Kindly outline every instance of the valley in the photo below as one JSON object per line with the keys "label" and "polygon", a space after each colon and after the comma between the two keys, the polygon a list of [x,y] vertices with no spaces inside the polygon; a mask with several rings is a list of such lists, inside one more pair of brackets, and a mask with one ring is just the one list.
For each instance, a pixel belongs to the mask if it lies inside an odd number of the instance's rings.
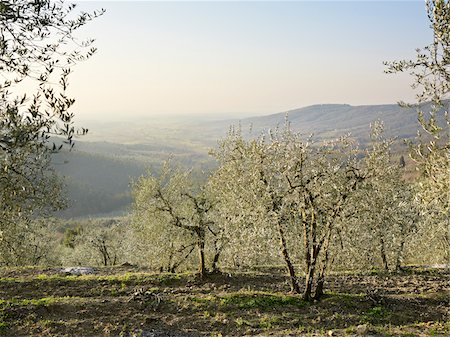
{"label": "valley", "polygon": [[201,115],[146,117],[137,120],[87,121],[78,124],[89,129],[88,135],[77,138],[75,147],[71,152],[65,151],[54,156],[54,167],[65,180],[68,192],[69,207],[58,215],[67,218],[110,216],[124,215],[128,212],[131,202],[130,188],[131,182],[149,170],[157,173],[163,162],[170,159],[174,163],[185,168],[208,172],[215,167],[215,160],[209,155],[209,151],[217,146],[219,140],[225,137],[231,126],[240,127],[244,136],[255,137],[272,129],[283,126],[287,117],[293,130],[299,131],[306,136],[313,134],[313,138],[319,141],[333,139],[348,134],[362,144],[369,142],[370,124],[377,119],[384,121],[386,137],[397,138],[399,151],[406,151],[402,144],[403,139],[413,139],[418,129],[417,115],[414,109],[403,108],[395,104],[381,105],[354,106],[343,104],[322,104],[268,115],[242,118],[227,118],[223,115]]}

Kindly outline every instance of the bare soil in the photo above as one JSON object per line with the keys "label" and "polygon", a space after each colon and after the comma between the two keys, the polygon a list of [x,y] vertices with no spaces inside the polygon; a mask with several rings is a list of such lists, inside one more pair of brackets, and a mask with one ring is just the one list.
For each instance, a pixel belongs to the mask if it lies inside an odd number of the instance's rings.
{"label": "bare soil", "polygon": [[256,272],[213,274],[202,279],[194,274],[154,274],[147,270],[130,266],[97,269],[95,275],[75,276],[61,274],[58,268],[40,268],[0,269],[0,334],[7,336],[168,336],[176,337],[213,336],[450,336],[450,269],[426,269],[410,268],[404,272],[395,274],[356,275],[352,274],[328,276],[326,287],[326,296],[319,302],[305,303],[300,296],[291,293],[287,277],[282,271],[276,269]]}

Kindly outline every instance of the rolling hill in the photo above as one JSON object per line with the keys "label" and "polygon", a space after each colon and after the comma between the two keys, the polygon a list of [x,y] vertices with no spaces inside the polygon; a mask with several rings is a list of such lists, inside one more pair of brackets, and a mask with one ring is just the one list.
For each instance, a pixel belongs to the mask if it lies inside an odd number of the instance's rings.
{"label": "rolling hill", "polygon": [[252,123],[254,129],[260,130],[280,124],[284,123],[286,114],[293,128],[305,134],[313,134],[320,139],[335,138],[347,133],[361,141],[366,141],[369,137],[369,124],[378,119],[384,121],[386,129],[386,134],[388,137],[409,138],[414,136],[419,126],[417,120],[417,112],[413,109],[407,108],[403,108],[397,105],[377,105],[355,106],[343,104],[323,104],[293,110],[283,113],[279,113],[267,116],[255,117],[243,120],[243,125]]}
{"label": "rolling hill", "polygon": [[90,133],[77,142],[74,151],[61,153],[55,156],[55,168],[65,179],[71,206],[58,215],[65,217],[92,217],[111,214],[122,214],[128,211],[131,202],[130,187],[130,180],[135,179],[149,170],[157,172],[162,162],[170,157],[177,163],[185,167],[208,171],[215,166],[214,160],[208,155],[208,151],[216,146],[218,140],[225,136],[230,126],[240,124],[245,135],[251,127],[253,136],[283,124],[287,115],[293,129],[306,135],[313,134],[316,139],[326,139],[335,138],[348,133],[364,144],[369,138],[369,124],[377,119],[384,120],[387,137],[413,138],[419,127],[415,110],[402,108],[397,105],[377,105],[355,106],[343,104],[325,104],[311,106],[274,114],[240,119],[228,119],[223,116],[183,116],[179,118],[142,118],[126,121],[92,121],[82,125],[90,128]]}

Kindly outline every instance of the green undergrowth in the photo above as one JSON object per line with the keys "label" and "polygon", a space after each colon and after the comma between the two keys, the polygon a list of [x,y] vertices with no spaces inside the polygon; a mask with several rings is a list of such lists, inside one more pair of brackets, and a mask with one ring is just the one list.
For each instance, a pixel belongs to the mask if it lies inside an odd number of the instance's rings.
{"label": "green undergrowth", "polygon": [[69,283],[74,282],[84,282],[88,281],[103,282],[114,284],[119,283],[131,284],[150,283],[165,286],[174,286],[192,279],[195,279],[196,275],[192,273],[175,274],[175,273],[150,274],[146,273],[123,273],[125,274],[111,275],[75,275],[53,274],[41,274],[25,277],[6,277],[0,278],[0,283],[18,283],[35,281],[50,282],[65,282]]}
{"label": "green undergrowth", "polygon": [[268,311],[277,308],[283,308],[292,307],[301,308],[310,304],[301,299],[300,295],[290,295],[256,291],[255,292],[247,291],[243,292],[240,291],[226,294],[201,296],[191,296],[190,300],[195,303],[198,308],[202,307],[206,308],[213,305],[223,309],[224,310],[232,310],[236,309],[245,310],[250,310],[255,309],[263,311]]}
{"label": "green undergrowth", "polygon": [[1,278],[0,279],[0,284],[3,283],[7,283],[5,284],[11,283],[15,283],[24,282],[26,279],[22,277],[12,278],[14,277],[3,277]]}
{"label": "green undergrowth", "polygon": [[238,292],[238,293],[227,294],[219,297],[218,300],[220,305],[237,307],[241,309],[260,309],[265,310],[280,307],[292,306],[299,307],[305,307],[308,303],[304,301],[298,296],[292,295],[276,294],[264,292],[248,292],[242,293]]}
{"label": "green undergrowth", "polygon": [[0,300],[0,307],[4,308],[7,307],[36,306],[36,307],[43,306],[47,306],[52,305],[58,303],[73,301],[76,297],[63,296],[65,297],[47,297],[32,299],[14,299]]}
{"label": "green undergrowth", "polygon": [[374,323],[382,321],[388,319],[390,316],[390,311],[384,307],[382,306],[375,306],[377,307],[370,308],[363,316],[363,320],[367,322]]}

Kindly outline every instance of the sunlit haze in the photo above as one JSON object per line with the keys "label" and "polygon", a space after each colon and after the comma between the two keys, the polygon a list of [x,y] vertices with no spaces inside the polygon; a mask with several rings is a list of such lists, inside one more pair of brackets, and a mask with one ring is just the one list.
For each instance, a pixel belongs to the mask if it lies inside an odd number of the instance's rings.
{"label": "sunlit haze", "polygon": [[106,13],[82,30],[79,36],[95,38],[98,52],[93,58],[76,66],[70,81],[70,92],[77,100],[74,111],[79,119],[95,119],[105,117],[121,119],[136,116],[196,113],[203,114],[257,115],[273,113],[319,103],[345,103],[355,105],[393,103],[402,100],[413,100],[414,94],[410,88],[411,77],[384,74],[383,61],[414,57],[416,48],[426,46],[431,39],[423,1],[381,2],[354,1],[312,2],[194,2],[110,1],[94,2],[78,1],[79,10],[91,11],[105,7]]}

